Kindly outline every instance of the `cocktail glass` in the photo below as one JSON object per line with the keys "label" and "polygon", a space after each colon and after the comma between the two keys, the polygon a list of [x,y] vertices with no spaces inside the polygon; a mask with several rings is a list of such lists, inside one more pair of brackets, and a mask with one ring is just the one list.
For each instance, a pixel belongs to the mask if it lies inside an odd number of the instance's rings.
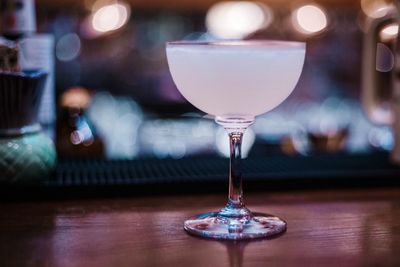
{"label": "cocktail glass", "polygon": [[178,89],[189,102],[199,109],[215,117],[215,121],[226,129],[229,136],[230,146],[229,192],[227,205],[218,212],[208,212],[189,219],[184,222],[184,229],[189,233],[207,238],[236,240],[269,237],[284,232],[286,228],[286,222],[275,216],[267,214],[251,212],[244,206],[242,189],[241,154],[241,143],[244,132],[255,120],[256,116],[264,113],[276,107],[288,97],[297,83],[303,68],[305,56],[305,43],[282,41],[266,41],[227,41],[205,42],[182,41],[168,42],[166,46],[168,65],[174,81]]}

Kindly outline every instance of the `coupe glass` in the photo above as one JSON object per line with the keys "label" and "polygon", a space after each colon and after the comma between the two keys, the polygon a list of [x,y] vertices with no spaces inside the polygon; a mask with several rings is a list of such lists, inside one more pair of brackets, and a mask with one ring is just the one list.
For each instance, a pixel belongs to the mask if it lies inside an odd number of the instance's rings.
{"label": "coupe glass", "polygon": [[297,42],[262,40],[264,41],[227,41],[205,42],[181,41],[167,42],[166,49],[169,68],[177,88],[188,101],[199,109],[215,117],[215,121],[226,129],[230,140],[230,159],[228,204],[218,212],[208,212],[189,219],[184,222],[184,229],[192,234],[208,238],[237,240],[267,237],[281,233],[286,230],[286,222],[275,216],[261,213],[251,212],[244,206],[242,189],[241,154],[241,143],[244,132],[255,120],[255,116],[262,114],[276,107],[288,97],[293,90],[299,78],[303,67],[305,55],[305,43]]}

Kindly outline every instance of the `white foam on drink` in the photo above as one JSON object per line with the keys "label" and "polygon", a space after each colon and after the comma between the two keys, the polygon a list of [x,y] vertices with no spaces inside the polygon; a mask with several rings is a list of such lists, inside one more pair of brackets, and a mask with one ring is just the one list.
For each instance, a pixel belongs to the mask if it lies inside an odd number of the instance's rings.
{"label": "white foam on drink", "polygon": [[179,90],[188,101],[201,110],[214,116],[256,116],[273,109],[287,98],[293,90],[300,76],[305,56],[305,44],[295,42],[261,41],[239,42],[193,43],[187,42],[179,42],[167,44],[167,55],[169,67],[173,78]]}

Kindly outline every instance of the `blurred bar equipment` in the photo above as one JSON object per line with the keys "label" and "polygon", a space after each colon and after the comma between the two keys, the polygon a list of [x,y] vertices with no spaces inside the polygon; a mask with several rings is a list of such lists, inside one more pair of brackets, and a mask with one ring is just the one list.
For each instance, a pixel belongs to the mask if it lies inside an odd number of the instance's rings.
{"label": "blurred bar equipment", "polygon": [[[37,64],[25,64],[27,60],[23,43],[26,37],[32,35],[36,29],[34,0],[18,1],[14,0],[0,1],[0,31],[3,37],[0,43],[0,169],[0,183],[21,183],[26,184],[37,183],[47,178],[55,167],[56,159],[56,154],[54,146],[50,138],[45,135],[40,124],[40,111],[43,93],[46,92],[46,86],[50,72],[37,61],[41,57],[36,50],[31,56]],[[45,113],[54,115],[49,111]]]}
{"label": "blurred bar equipment", "polygon": [[0,71],[0,183],[18,183],[29,184],[38,182],[44,180],[51,172],[55,166],[56,154],[54,146],[51,140],[42,131],[41,127],[38,122],[38,110],[46,79],[46,73],[39,70],[37,71],[22,71],[14,72]]}
{"label": "blurred bar equipment", "polygon": [[54,39],[51,34],[37,33],[35,0],[2,0],[0,3],[0,28],[1,32],[0,43],[9,43],[13,42],[18,46],[19,58],[19,63],[22,69],[40,69],[46,72],[47,77],[45,82],[43,95],[39,107],[38,119],[47,134],[52,138],[54,134],[53,130],[55,119],[54,70]]}
{"label": "blurred bar equipment", "polygon": [[[362,103],[369,119],[374,123],[392,126],[394,138],[394,145],[391,154],[391,158],[393,162],[400,164],[400,44],[398,31],[400,8],[400,1],[396,0],[395,5],[385,6],[383,16],[371,19],[368,23],[364,39],[362,74]],[[380,61],[387,61],[383,64],[388,65],[382,69],[379,65]],[[387,59],[379,58],[383,56]],[[381,8],[378,12],[382,12]]]}

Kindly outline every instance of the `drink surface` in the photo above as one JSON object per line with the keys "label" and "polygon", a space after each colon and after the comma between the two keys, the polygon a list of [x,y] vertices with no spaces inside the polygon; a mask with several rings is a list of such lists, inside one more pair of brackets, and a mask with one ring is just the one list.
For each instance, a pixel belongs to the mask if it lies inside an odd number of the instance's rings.
{"label": "drink surface", "polygon": [[305,56],[305,43],[273,41],[236,41],[234,42],[216,42],[210,43],[172,42],[167,44],[167,57],[171,74],[180,92],[190,103],[206,113],[217,116],[233,116],[237,117],[256,116],[273,109],[287,98],[293,90],[301,73]]}

